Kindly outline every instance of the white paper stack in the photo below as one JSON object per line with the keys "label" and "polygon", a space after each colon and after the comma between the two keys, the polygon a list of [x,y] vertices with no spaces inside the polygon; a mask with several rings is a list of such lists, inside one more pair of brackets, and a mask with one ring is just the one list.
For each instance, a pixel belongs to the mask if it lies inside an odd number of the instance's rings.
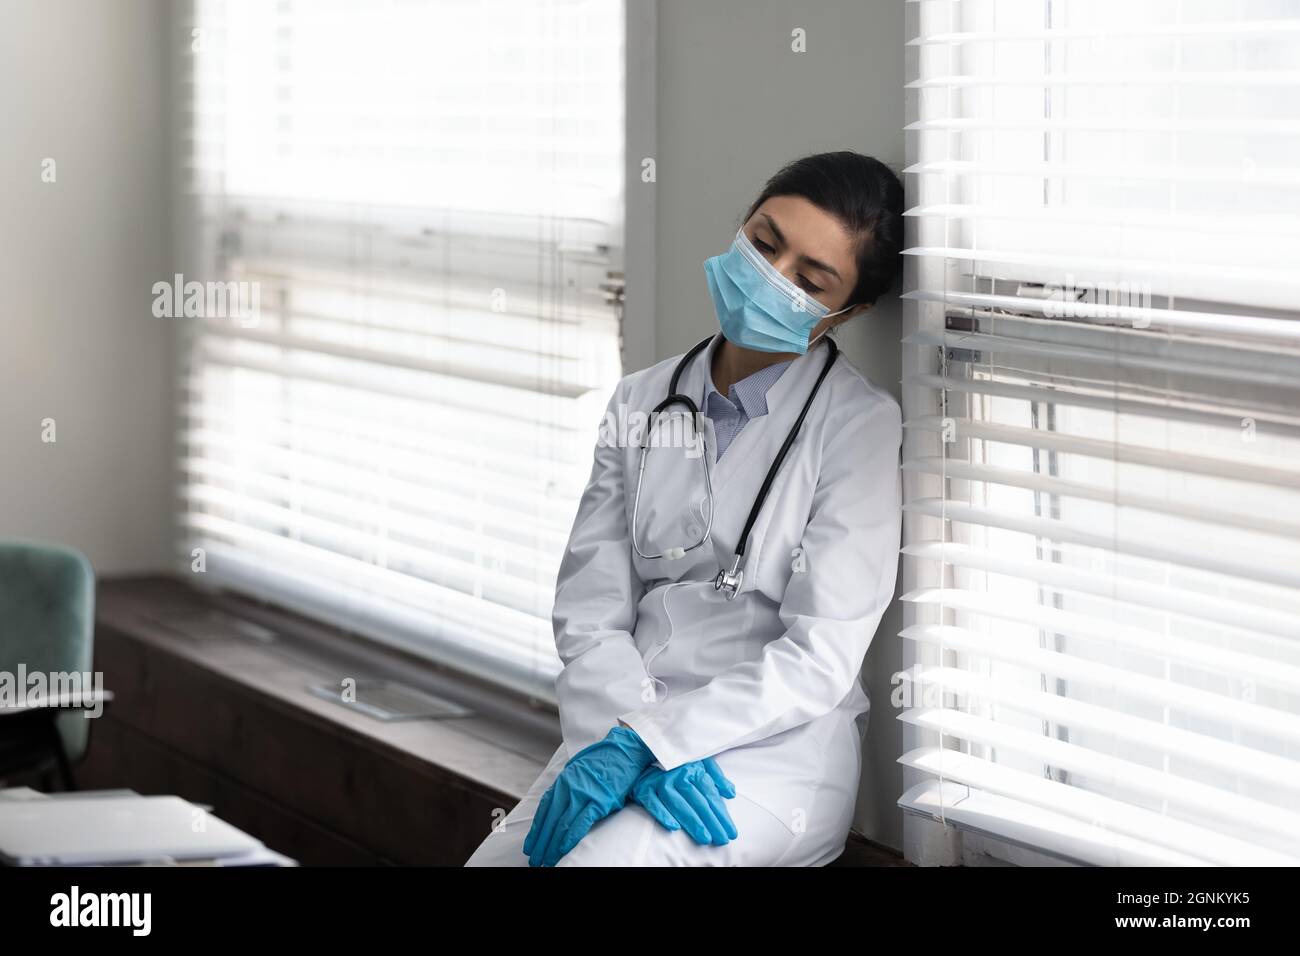
{"label": "white paper stack", "polygon": [[267,848],[263,843],[212,815],[210,809],[174,796],[144,796],[129,790],[98,791],[45,794],[26,788],[0,789],[0,864],[25,866],[293,866],[296,862]]}

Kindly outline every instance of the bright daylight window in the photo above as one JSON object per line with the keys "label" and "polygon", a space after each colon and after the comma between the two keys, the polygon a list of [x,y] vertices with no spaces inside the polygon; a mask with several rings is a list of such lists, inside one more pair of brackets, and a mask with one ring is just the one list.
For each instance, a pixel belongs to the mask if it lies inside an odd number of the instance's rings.
{"label": "bright daylight window", "polygon": [[197,2],[182,31],[187,139],[183,184],[192,201],[190,262],[199,279],[245,295],[239,307],[177,323],[185,334],[180,457],[182,509],[179,558],[188,570],[200,548],[207,581],[277,602],[451,663],[549,700],[559,667],[549,623],[556,569],[589,469],[596,424],[620,373],[618,313],[601,289],[621,267],[624,61],[623,5],[605,0],[474,0],[470,2],[230,2]]}
{"label": "bright daylight window", "polygon": [[1300,10],[1285,0],[927,0],[910,13],[908,327],[905,345],[907,679],[898,689],[907,706],[906,810],[1076,860],[1104,864],[1300,864],[1300,268]]}

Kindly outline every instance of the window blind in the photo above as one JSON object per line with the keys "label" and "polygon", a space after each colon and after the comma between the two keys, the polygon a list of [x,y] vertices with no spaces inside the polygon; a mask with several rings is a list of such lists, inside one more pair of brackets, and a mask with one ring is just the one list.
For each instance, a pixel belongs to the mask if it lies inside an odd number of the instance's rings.
{"label": "window blind", "polygon": [[595,0],[444,0],[440,2],[229,2],[198,2],[180,22],[185,140],[180,154],[194,277],[242,289],[257,306],[177,320],[182,331],[179,559],[209,585],[237,588],[549,700],[559,669],[549,618],[557,567],[588,471],[599,418],[620,373],[618,303],[608,283],[621,266],[624,60],[623,5]]}
{"label": "window blind", "polygon": [[1300,10],[1294,3],[1244,0],[924,0],[909,5],[907,314],[904,346],[906,667],[895,693],[906,729],[907,790],[898,803],[917,821],[941,821],[1086,864],[1300,864],[1300,270],[1300,106]]}

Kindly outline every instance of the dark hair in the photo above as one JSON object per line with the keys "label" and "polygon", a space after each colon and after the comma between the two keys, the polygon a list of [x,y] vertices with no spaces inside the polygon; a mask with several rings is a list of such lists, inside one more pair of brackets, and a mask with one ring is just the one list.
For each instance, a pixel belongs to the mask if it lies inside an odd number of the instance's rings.
{"label": "dark hair", "polygon": [[769,180],[744,217],[746,222],[768,198],[781,195],[801,196],[839,219],[856,239],[857,283],[843,306],[873,303],[892,286],[902,268],[903,224],[903,187],[895,173],[877,159],[847,149],[805,156],[788,163]]}

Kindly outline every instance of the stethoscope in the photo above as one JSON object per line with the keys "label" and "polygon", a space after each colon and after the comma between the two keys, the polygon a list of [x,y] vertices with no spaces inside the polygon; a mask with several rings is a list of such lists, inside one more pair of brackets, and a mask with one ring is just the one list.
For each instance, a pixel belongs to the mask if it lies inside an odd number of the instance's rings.
{"label": "stethoscope", "polygon": [[[685,354],[675,369],[669,384],[667,397],[653,409],[642,441],[632,519],[631,537],[635,553],[645,559],[677,559],[709,542],[714,511],[713,495],[707,449],[700,455],[704,470],[708,509],[707,523],[700,541],[685,548],[671,548],[659,554],[645,554],[638,545],[636,532],[643,475],[656,419],[664,410],[676,404],[684,405],[690,413],[692,422],[697,422],[700,414],[698,407],[691,397],[677,392],[679,379],[687,366],[713,339],[711,334]],[[750,533],[768,495],[775,478],[791,446],[821,385],[838,355],[838,347],[832,339],[825,337],[829,352],[823,367],[798,416],[770,467],[751,509],[738,541],[731,569],[720,568],[714,580],[715,590],[724,592],[728,600],[734,599],[743,582],[744,572],[741,567]]]}

